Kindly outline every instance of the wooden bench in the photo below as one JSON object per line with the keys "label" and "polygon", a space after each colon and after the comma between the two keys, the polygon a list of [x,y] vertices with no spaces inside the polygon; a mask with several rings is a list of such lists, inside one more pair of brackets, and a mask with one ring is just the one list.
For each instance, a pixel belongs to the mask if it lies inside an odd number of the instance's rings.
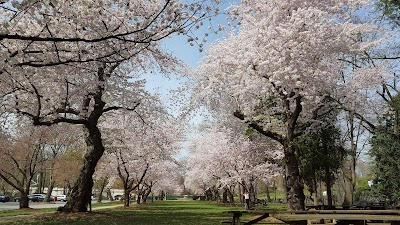
{"label": "wooden bench", "polygon": [[[277,219],[283,223],[297,225],[301,225],[314,224],[310,221],[322,221],[316,224],[326,224],[349,225],[381,224],[400,225],[400,211],[396,210],[313,210],[311,211],[227,211],[232,214],[232,221],[228,221],[222,222],[227,224],[238,225],[263,224],[272,224],[269,222],[263,221],[265,218],[272,217]],[[241,221],[240,218],[245,213],[249,213],[258,215],[257,217],[249,221]]]}
{"label": "wooden bench", "polygon": [[[239,211],[235,210],[233,211],[229,211],[225,212],[228,213],[232,214],[232,221],[223,221],[222,224],[242,225],[261,224],[277,224],[277,223],[277,222],[273,222],[262,221],[266,218],[270,217],[270,215],[268,212],[256,211]],[[240,217],[244,214],[244,213],[258,215],[258,217],[249,221],[241,221]],[[288,223],[286,223],[282,221],[279,222],[278,223],[282,224],[289,224],[304,225],[308,224],[306,220],[299,220],[297,221],[295,220]]]}

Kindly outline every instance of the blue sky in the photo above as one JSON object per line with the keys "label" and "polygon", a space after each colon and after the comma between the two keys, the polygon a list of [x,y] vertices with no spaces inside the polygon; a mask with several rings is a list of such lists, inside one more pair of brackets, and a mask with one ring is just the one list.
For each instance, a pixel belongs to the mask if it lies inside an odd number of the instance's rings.
{"label": "blue sky", "polygon": [[[192,30],[191,36],[198,36],[200,41],[205,37],[207,40],[203,47],[204,51],[199,51],[199,46],[191,46],[188,42],[188,36],[184,35],[174,35],[166,39],[162,44],[164,48],[186,64],[193,69],[200,63],[203,56],[204,56],[208,46],[218,40],[223,38],[225,32],[223,31],[217,34],[212,31],[216,29],[219,23],[223,25],[227,23],[226,19],[226,15],[223,14],[224,10],[230,6],[230,4],[235,2],[238,0],[226,0],[220,9],[221,14],[217,17],[213,17],[211,21],[205,20],[203,26],[198,30]],[[145,75],[146,82],[146,88],[153,93],[159,93],[162,97],[162,99],[167,105],[170,101],[169,91],[182,86],[188,79],[180,74],[171,74],[168,78],[157,73],[149,75]],[[214,28],[211,30],[207,29],[210,26]],[[205,33],[209,34],[206,38]]]}
{"label": "blue sky", "polygon": [[[217,34],[214,33],[208,29],[210,25],[215,28],[220,24],[226,24],[226,15],[220,15],[219,17],[215,18],[211,22],[205,21],[203,27],[195,31],[194,36],[198,35],[201,41],[205,36],[205,32],[210,34],[206,37],[208,42],[204,43],[204,51],[199,51],[199,46],[191,46],[188,42],[188,36],[182,35],[175,35],[165,40],[162,46],[169,52],[170,52],[186,64],[193,69],[197,67],[205,53],[209,45],[218,41],[218,40],[223,38],[225,32],[221,32]],[[151,92],[160,94],[163,101],[173,115],[178,116],[180,112],[179,108],[170,106],[174,99],[172,99],[169,91],[183,86],[189,79],[179,74],[172,74],[167,77],[157,73],[149,75],[145,75],[146,82],[146,88]],[[187,140],[193,138],[199,134],[196,131],[198,124],[204,119],[199,115],[194,115],[187,124],[188,132],[186,136]],[[187,148],[188,141],[181,144],[182,148],[179,155],[176,157],[179,159],[183,158],[188,155]],[[221,10],[228,7],[228,3],[225,3]],[[234,1],[226,1],[228,2],[235,2]]]}

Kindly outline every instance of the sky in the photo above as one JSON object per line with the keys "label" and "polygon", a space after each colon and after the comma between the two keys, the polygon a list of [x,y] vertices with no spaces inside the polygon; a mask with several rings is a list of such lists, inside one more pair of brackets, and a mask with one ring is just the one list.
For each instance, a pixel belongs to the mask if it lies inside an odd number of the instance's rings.
{"label": "sky", "polygon": [[[217,43],[219,39],[223,39],[225,32],[221,32],[217,34],[209,30],[209,26],[214,27],[218,27],[218,24],[226,24],[226,15],[223,14],[214,19],[211,22],[205,21],[203,26],[198,30],[194,30],[192,34],[194,36],[198,36],[200,41],[205,37],[204,33],[208,33],[207,40],[204,44],[203,51],[200,51],[198,46],[190,46],[188,41],[188,36],[182,35],[174,35],[164,41],[163,46],[166,50],[174,55],[186,64],[189,68],[194,69],[198,66],[202,59],[206,54],[207,49],[210,44]],[[190,79],[182,74],[171,74],[170,76],[166,77],[158,73],[146,75],[146,89],[152,93],[160,94],[162,100],[171,114],[178,117],[180,113],[180,109],[174,106],[171,106],[174,100],[171,95],[170,91],[184,86],[184,83]],[[186,136],[187,141],[182,143],[182,148],[177,157],[179,159],[183,158],[188,155],[187,146],[190,140],[198,135],[196,131],[197,125],[200,124],[203,119],[202,115],[195,114],[189,119],[187,126],[188,132]],[[226,8],[235,1],[234,0],[228,1],[221,7],[221,11]]]}
{"label": "sky", "polygon": [[[217,28],[219,24],[223,25],[227,25],[227,18],[224,13],[228,7],[239,0],[225,0],[223,5],[221,5],[220,10],[221,14],[217,17],[213,17],[211,21],[207,19],[203,20],[204,25],[197,29],[192,29],[189,36],[193,37],[198,36],[200,41],[206,38],[207,42],[201,42],[204,46],[202,52],[197,45],[191,46],[188,40],[189,37],[185,35],[174,35],[164,40],[162,47],[168,52],[172,54],[188,66],[189,69],[194,69],[198,66],[202,59],[206,54],[208,47],[213,44],[224,38],[225,31],[217,33],[212,32]],[[159,94],[166,105],[168,107],[172,101],[170,91],[184,86],[184,83],[190,79],[183,74],[172,74],[166,77],[158,73],[153,74],[146,74],[145,78],[146,80],[146,87],[148,91]],[[178,116],[179,109],[173,108],[169,108],[170,112],[175,116]],[[204,36],[207,32],[208,36]]]}

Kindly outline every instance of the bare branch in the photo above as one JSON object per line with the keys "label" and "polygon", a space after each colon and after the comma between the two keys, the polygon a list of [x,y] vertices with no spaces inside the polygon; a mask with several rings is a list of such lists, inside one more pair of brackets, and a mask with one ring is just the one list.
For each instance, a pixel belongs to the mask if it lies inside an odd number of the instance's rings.
{"label": "bare branch", "polygon": [[264,130],[264,128],[263,126],[256,123],[255,122],[245,121],[245,115],[241,112],[239,111],[235,111],[234,114],[234,116],[243,121],[248,125],[260,133],[277,141],[282,144],[286,143],[285,142],[285,138],[281,135],[274,132],[268,131],[269,130]]}
{"label": "bare branch", "polygon": [[111,111],[124,109],[123,110],[131,111],[135,111],[136,109],[140,104],[141,103],[136,103],[135,101],[135,106],[134,104],[133,108],[130,108],[118,106],[113,106],[103,109],[103,113],[104,113]]}

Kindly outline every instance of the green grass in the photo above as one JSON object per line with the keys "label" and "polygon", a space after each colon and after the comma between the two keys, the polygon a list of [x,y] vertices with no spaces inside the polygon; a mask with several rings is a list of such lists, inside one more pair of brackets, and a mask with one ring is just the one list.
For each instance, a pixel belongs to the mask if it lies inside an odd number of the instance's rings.
{"label": "green grass", "polygon": [[43,213],[54,212],[55,210],[55,208],[47,208],[45,209],[27,209],[9,210],[4,210],[0,211],[0,220],[1,222],[1,217],[6,217],[24,215],[31,215]]}
{"label": "green grass", "polygon": [[[102,209],[92,213],[74,213],[70,214],[60,213],[37,215],[33,218],[21,218],[22,220],[16,218],[8,219],[2,222],[0,217],[0,224],[18,224],[41,225],[62,225],[62,224],[77,225],[163,225],[220,225],[222,221],[229,221],[232,216],[225,211],[232,210],[244,210],[243,205],[230,206],[219,204],[213,202],[197,201],[178,201],[158,201],[151,203],[138,205],[134,205],[128,208],[121,207],[117,208]],[[257,208],[261,210],[280,210],[283,208],[274,208],[279,205],[270,205],[265,208]],[[244,217],[251,217],[249,215]]]}
{"label": "green grass", "polygon": [[93,202],[92,205],[93,208],[97,207],[110,206],[118,205],[122,205],[125,203],[122,201],[112,201],[114,202],[110,202],[102,203],[104,202],[99,203],[97,202]]}
{"label": "green grass", "polygon": [[[24,215],[31,215],[43,213],[55,212],[58,206],[56,205],[55,204],[54,208],[36,209],[28,209],[8,210],[4,210],[0,211],[0,223],[1,221],[1,217],[6,217]],[[116,202],[101,203],[97,203],[97,202],[92,204],[92,207],[95,211],[96,207],[110,206],[119,205],[123,205],[123,202],[115,201]]]}

